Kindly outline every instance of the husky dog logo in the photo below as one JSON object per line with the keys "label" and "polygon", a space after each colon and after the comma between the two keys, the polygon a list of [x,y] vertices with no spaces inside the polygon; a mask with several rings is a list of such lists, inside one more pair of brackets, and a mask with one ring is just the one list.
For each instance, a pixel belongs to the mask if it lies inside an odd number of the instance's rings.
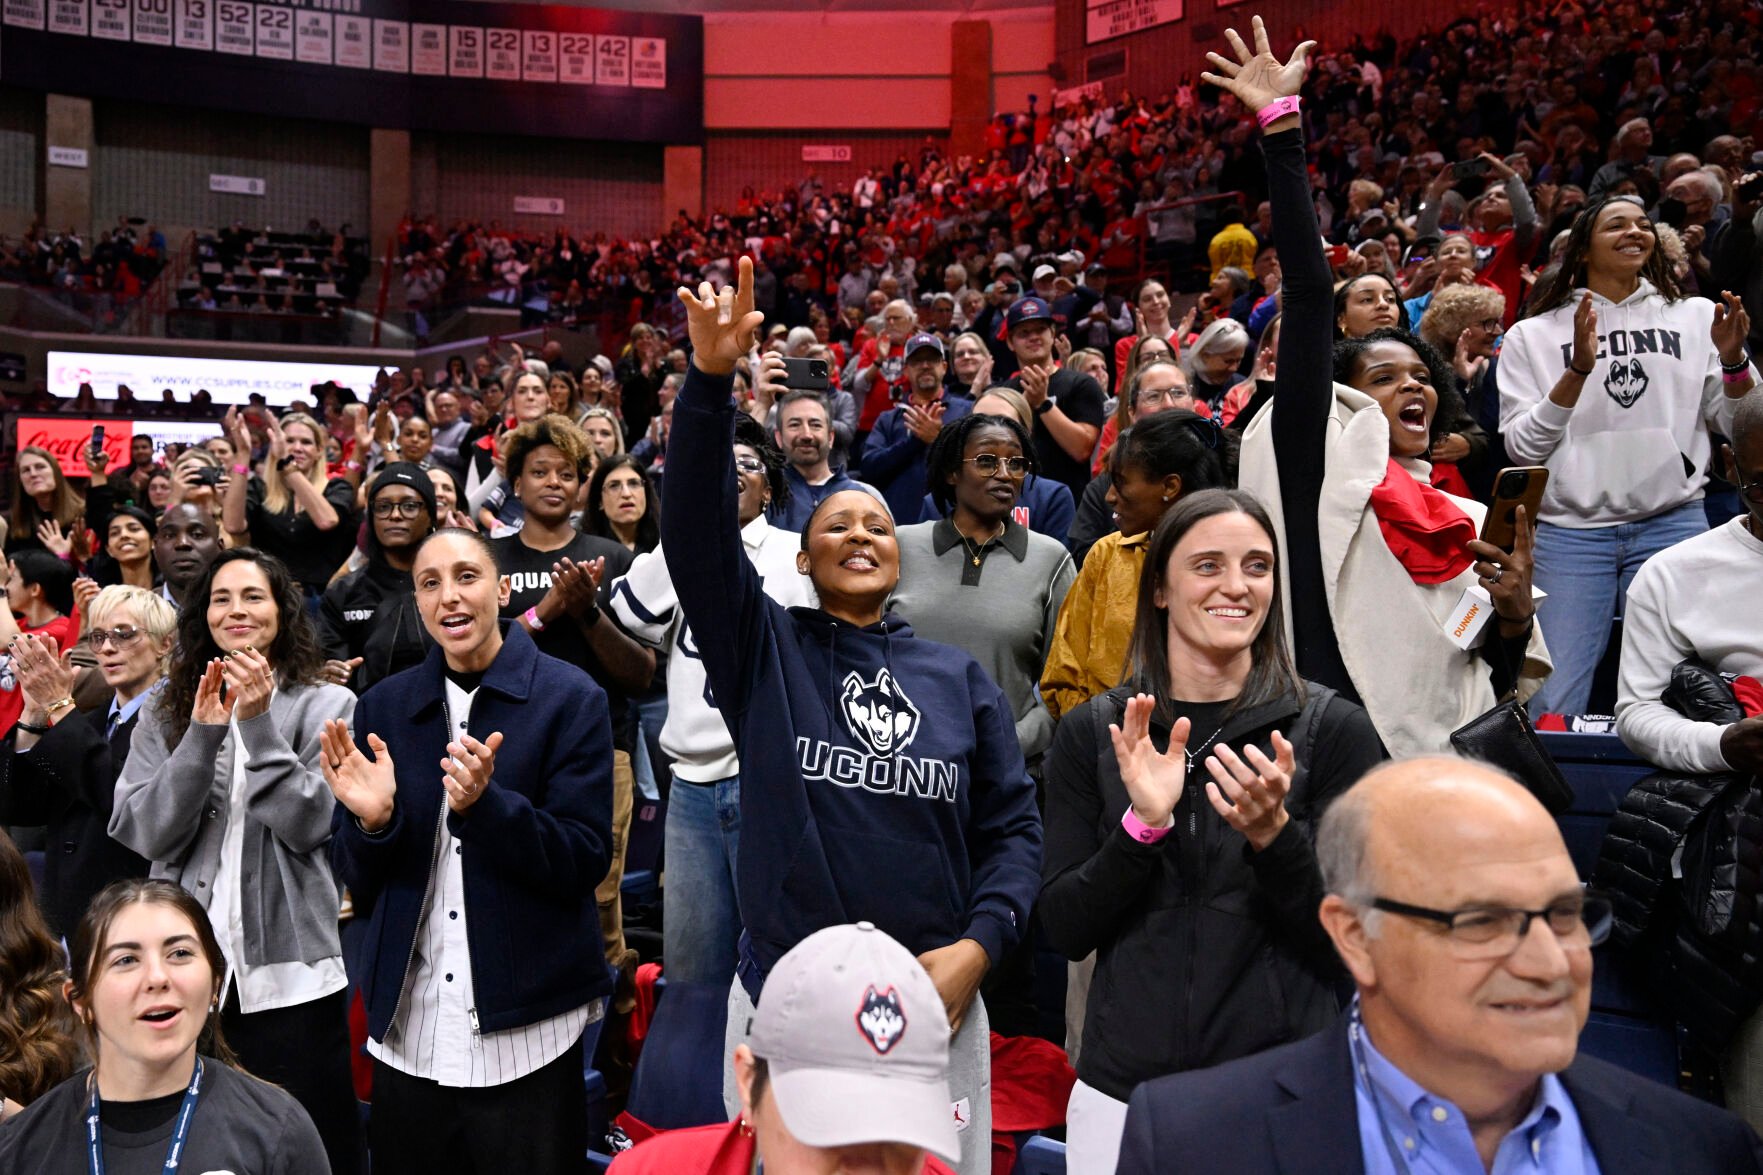
{"label": "husky dog logo", "polygon": [[886,1055],[900,1039],[907,1024],[900,998],[895,988],[891,986],[884,992],[879,992],[872,983],[867,989],[856,1018],[859,1029],[878,1054]]}
{"label": "husky dog logo", "polygon": [[1619,360],[1611,361],[1604,382],[1604,391],[1616,402],[1626,409],[1632,406],[1646,391],[1650,382],[1646,371],[1639,359],[1631,358],[1625,363]]}
{"label": "husky dog logo", "polygon": [[842,684],[840,707],[849,731],[875,755],[884,757],[899,753],[912,742],[919,725],[920,712],[899,686],[888,669],[882,668],[872,682],[865,682],[855,670],[848,674]]}

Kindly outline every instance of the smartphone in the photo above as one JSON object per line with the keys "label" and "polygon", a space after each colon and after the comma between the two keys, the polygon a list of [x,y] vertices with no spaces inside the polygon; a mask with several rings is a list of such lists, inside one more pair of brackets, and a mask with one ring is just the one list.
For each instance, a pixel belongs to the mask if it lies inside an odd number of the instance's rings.
{"label": "smartphone", "polygon": [[1666,197],[1658,202],[1658,221],[1680,231],[1687,220],[1687,205],[1681,199]]}
{"label": "smartphone", "polygon": [[106,430],[104,425],[100,424],[93,427],[91,436],[90,449],[97,451],[103,451]]}
{"label": "smartphone", "polygon": [[198,485],[204,485],[217,486],[222,479],[225,471],[221,467],[205,465],[197,469],[194,479]]}
{"label": "smartphone", "polygon": [[1344,244],[1330,245],[1325,251],[1329,265],[1334,268],[1338,268],[1344,265],[1350,248]]}
{"label": "smartphone", "polygon": [[829,368],[825,359],[785,357],[786,372],[783,383],[785,387],[795,390],[827,391],[830,385]]}
{"label": "smartphone", "polygon": [[1530,524],[1534,527],[1550,473],[1545,467],[1531,467],[1509,467],[1501,470],[1495,479],[1494,500],[1484,519],[1480,538],[1510,553],[1516,546],[1516,508],[1523,505]]}
{"label": "smartphone", "polygon": [[1484,177],[1490,172],[1491,166],[1488,160],[1478,157],[1473,159],[1456,162],[1452,166],[1452,178],[1455,182]]}

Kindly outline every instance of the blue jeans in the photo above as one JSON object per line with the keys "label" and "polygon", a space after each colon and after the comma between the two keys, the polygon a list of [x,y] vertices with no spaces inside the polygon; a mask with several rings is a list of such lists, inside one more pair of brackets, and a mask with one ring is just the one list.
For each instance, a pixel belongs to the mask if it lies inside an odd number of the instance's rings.
{"label": "blue jeans", "polygon": [[1709,529],[1703,503],[1699,500],[1643,520],[1607,527],[1579,529],[1539,522],[1536,534],[1534,583],[1549,595],[1539,603],[1538,619],[1553,662],[1554,670],[1528,705],[1531,713],[1582,714],[1588,705],[1594,673],[1605,652],[1614,619],[1623,613],[1628,588],[1640,567],[1650,556]]}
{"label": "blue jeans", "polygon": [[742,928],[734,882],[740,827],[740,779],[736,776],[704,785],[675,778],[666,815],[663,957],[669,980],[728,983],[735,974],[739,936]]}
{"label": "blue jeans", "polygon": [[637,743],[632,757],[638,792],[648,801],[660,800],[659,779],[659,735],[667,716],[668,708],[666,695],[663,691],[652,695],[632,698],[629,702],[635,711],[639,728]]}

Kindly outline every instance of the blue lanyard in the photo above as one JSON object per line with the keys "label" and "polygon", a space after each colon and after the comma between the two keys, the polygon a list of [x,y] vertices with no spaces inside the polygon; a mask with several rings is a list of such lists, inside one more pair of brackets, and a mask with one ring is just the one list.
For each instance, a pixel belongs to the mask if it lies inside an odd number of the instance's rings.
{"label": "blue lanyard", "polygon": [[[198,1056],[191,1082],[185,1093],[176,1121],[176,1125],[164,1160],[163,1171],[169,1173],[176,1172],[179,1166],[190,1123],[198,1101],[204,1066],[202,1059]],[[86,1119],[89,1175],[104,1175],[105,1167],[103,1156],[100,1119],[100,1102],[95,1072],[92,1079],[92,1094]]]}
{"label": "blue lanyard", "polygon": [[1356,1002],[1350,1018],[1349,1034],[1354,1064],[1359,1076],[1365,1083],[1379,1129],[1394,1171],[1399,1175],[1410,1175],[1411,1168],[1401,1150],[1397,1145],[1386,1121],[1383,1095],[1372,1078],[1365,1057],[1363,1041],[1365,1030]]}

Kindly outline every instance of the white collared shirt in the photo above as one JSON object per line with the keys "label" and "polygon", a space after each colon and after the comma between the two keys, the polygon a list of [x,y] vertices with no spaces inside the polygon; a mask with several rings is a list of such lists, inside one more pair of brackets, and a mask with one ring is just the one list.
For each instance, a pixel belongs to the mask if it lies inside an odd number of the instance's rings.
{"label": "white collared shirt", "polygon": [[241,1009],[245,1014],[300,1005],[344,989],[349,985],[341,955],[310,964],[298,961],[253,965],[244,961],[241,884],[241,853],[246,814],[245,801],[248,755],[242,739],[236,714],[230,720],[229,740],[232,754],[231,784],[219,866],[213,881],[213,897],[207,911],[227,963],[227,978],[221,994],[223,1003],[228,990],[236,984]]}
{"label": "white collared shirt", "polygon": [[[400,1001],[400,1011],[381,1041],[368,1040],[368,1052],[396,1070],[449,1087],[476,1088],[504,1085],[550,1064],[578,1042],[587,1025],[604,1016],[603,998],[530,1025],[488,1033],[479,1033],[470,958],[463,864],[464,844],[448,831],[443,811],[435,814],[437,860],[416,934],[416,951]],[[444,684],[455,739],[466,735],[474,692],[468,693],[449,678]]]}

